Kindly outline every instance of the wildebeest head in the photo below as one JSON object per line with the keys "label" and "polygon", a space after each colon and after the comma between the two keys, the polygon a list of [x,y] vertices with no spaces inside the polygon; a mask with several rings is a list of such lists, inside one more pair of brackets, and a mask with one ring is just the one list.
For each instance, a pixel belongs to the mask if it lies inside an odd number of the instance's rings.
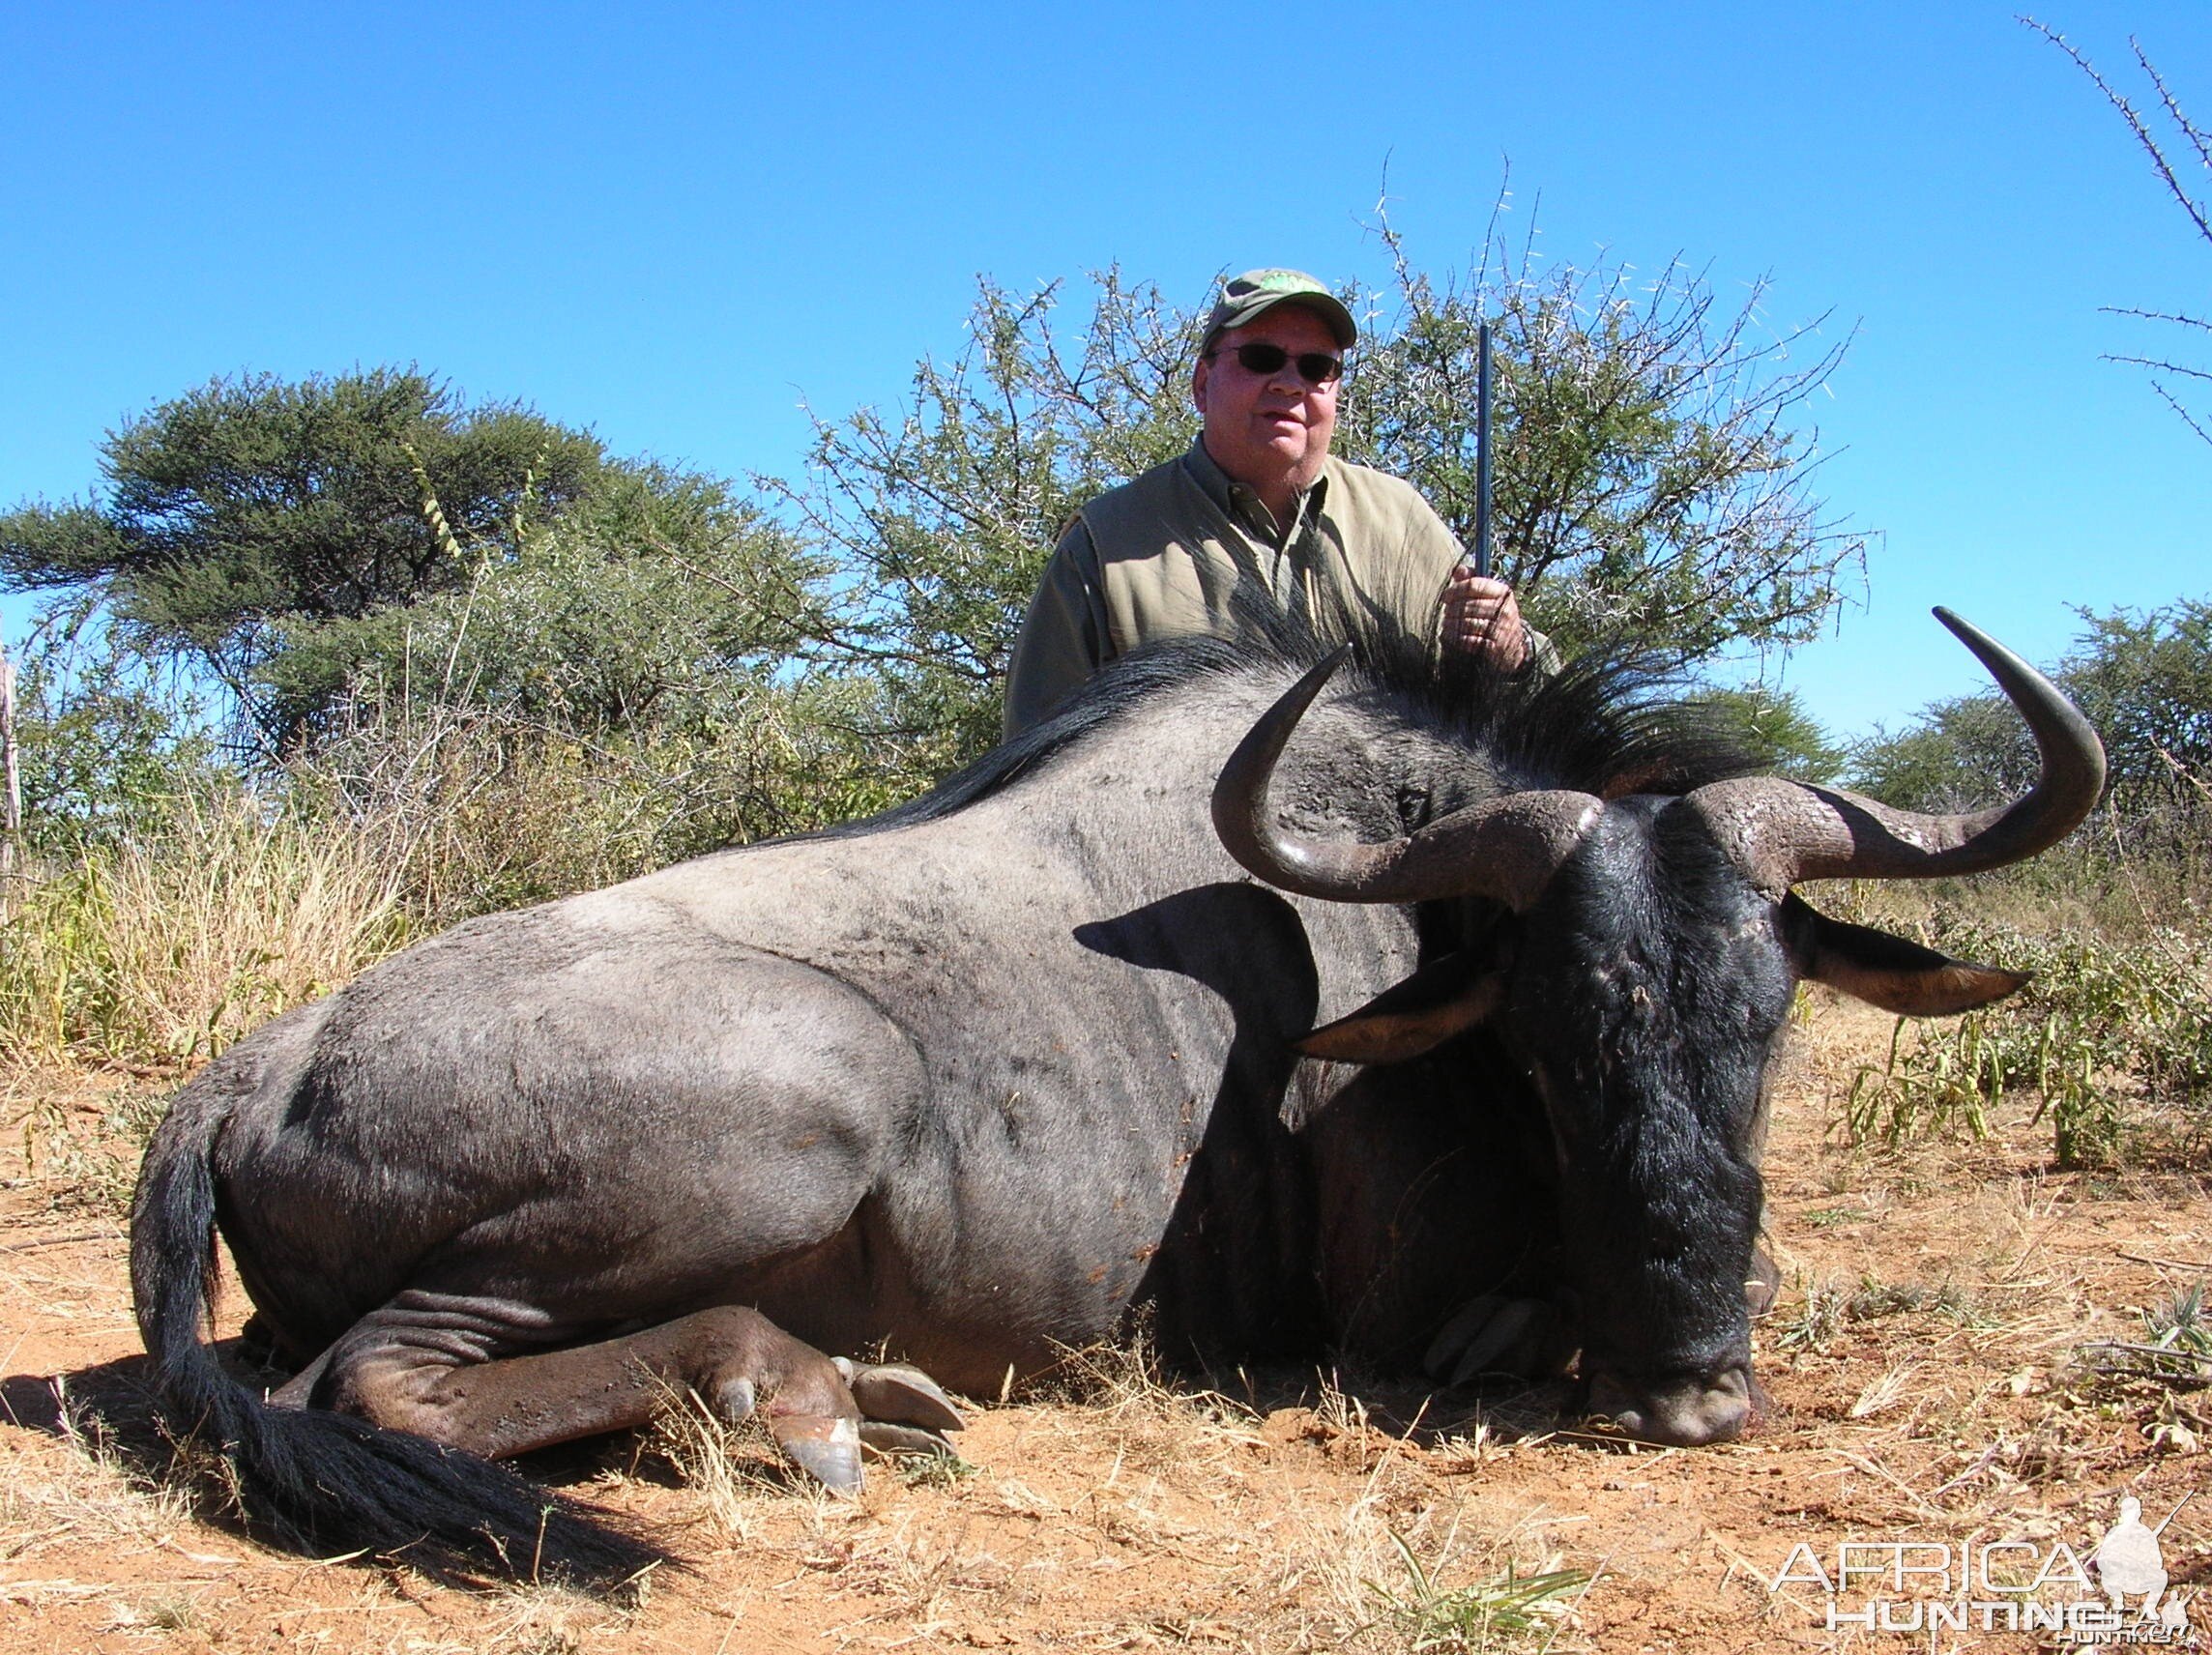
{"label": "wildebeest head", "polygon": [[1214,796],[1214,824],[1229,851],[1258,878],[1302,895],[1361,903],[1489,899],[1511,915],[1464,953],[1441,957],[1358,1012],[1315,1031],[1301,1044],[1312,1055],[1356,1062],[1412,1058],[1485,1018],[1492,1021],[1541,1096],[1559,1164],[1565,1261],[1592,1407],[1639,1437],[1674,1444],[1727,1439],[1742,1430],[1754,1409],[1746,1288],[1761,1201],[1755,1147],[1765,1070],[1798,979],[1812,978],[1901,1014],[1954,1014],[2000,998],[2025,979],[1821,916],[1790,890],[1797,881],[1824,878],[1920,878],[1977,872],[2031,857],[2070,832],[2100,798],[2105,760],[2094,731],[2045,679],[1977,630],[1940,609],[1936,613],[1986,665],[2036,734],[2044,767],[2038,786],[2015,804],[1971,815],[1919,815],[1833,790],[1759,776],[1710,782],[1683,793],[1528,791],[1484,798],[1388,843],[1353,843],[1299,834],[1268,807],[1268,779],[1294,729],[1343,655],[1312,670],[1253,727],[1222,771]]}

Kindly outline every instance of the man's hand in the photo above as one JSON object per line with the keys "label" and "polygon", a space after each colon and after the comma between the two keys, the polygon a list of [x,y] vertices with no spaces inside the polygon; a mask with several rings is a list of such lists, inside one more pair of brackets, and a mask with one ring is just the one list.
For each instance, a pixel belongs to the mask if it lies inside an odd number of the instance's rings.
{"label": "man's hand", "polygon": [[1441,638],[1444,648],[1464,652],[1484,652],[1500,670],[1516,671],[1526,664],[1529,653],[1528,635],[1512,589],[1502,581],[1477,576],[1464,565],[1455,570],[1446,586],[1442,610]]}

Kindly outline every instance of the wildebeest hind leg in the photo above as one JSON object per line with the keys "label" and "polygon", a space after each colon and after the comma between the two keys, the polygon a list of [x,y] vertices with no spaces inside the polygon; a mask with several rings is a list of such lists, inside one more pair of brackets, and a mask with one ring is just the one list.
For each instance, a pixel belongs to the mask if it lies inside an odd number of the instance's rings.
{"label": "wildebeest hind leg", "polygon": [[[491,1354],[518,1332],[533,1339],[549,1336],[509,1306],[411,1292],[362,1320],[338,1341],[310,1381],[312,1397],[277,1393],[276,1402],[309,1401],[494,1459],[646,1423],[673,1393],[688,1388],[726,1422],[758,1414],[791,1461],[833,1490],[848,1494],[860,1486],[860,1408],[837,1364],[748,1308],[719,1306],[603,1342],[516,1355]],[[495,1327],[510,1336],[494,1344],[488,1336]]]}

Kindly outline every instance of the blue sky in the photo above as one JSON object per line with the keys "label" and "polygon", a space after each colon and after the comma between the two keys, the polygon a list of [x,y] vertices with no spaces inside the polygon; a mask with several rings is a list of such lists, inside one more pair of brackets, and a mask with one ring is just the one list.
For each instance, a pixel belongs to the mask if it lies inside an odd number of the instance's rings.
{"label": "blue sky", "polygon": [[[1865,603],[1786,667],[1817,716],[1848,733],[1976,686],[1976,668],[1925,613],[1943,601],[2034,657],[2055,654],[2076,629],[2069,603],[2149,605],[2207,593],[2212,458],[2132,370],[2099,359],[2162,341],[2102,305],[2211,312],[2212,260],[2091,85],[2000,4],[1597,4],[1331,7],[678,6],[491,8],[459,1],[439,7],[15,6],[0,21],[0,504],[83,493],[102,430],[215,374],[420,362],[476,395],[524,399],[611,445],[732,475],[796,470],[809,433],[800,399],[827,417],[899,400],[916,358],[955,351],[977,274],[1019,288],[1114,262],[1193,303],[1216,271],[1272,262],[1378,280],[1387,267],[1367,222],[1387,168],[1392,218],[1425,265],[1464,265],[1510,161],[1514,232],[1533,218],[1547,258],[1703,266],[1724,299],[1764,276],[1777,327],[1827,314],[1851,352],[1816,409],[1831,509],[1877,538]],[[2134,88],[2126,39],[2137,34],[2202,121],[2212,122],[2212,7],[2052,0],[2038,14]]]}

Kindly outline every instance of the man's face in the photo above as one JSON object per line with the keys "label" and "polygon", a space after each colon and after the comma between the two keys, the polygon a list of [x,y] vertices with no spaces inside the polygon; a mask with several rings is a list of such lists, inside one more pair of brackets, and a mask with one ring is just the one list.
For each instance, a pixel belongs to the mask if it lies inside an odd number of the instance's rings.
{"label": "man's face", "polygon": [[[1204,444],[1214,461],[1233,479],[1264,493],[1286,484],[1299,490],[1316,480],[1326,456],[1336,418],[1338,382],[1311,386],[1298,374],[1295,360],[1302,353],[1339,354],[1329,326],[1313,310],[1288,302],[1272,307],[1249,325],[1226,331],[1194,368],[1193,395],[1204,421]],[[1289,355],[1277,371],[1265,375],[1246,370],[1235,354],[1238,345],[1273,343]]]}

